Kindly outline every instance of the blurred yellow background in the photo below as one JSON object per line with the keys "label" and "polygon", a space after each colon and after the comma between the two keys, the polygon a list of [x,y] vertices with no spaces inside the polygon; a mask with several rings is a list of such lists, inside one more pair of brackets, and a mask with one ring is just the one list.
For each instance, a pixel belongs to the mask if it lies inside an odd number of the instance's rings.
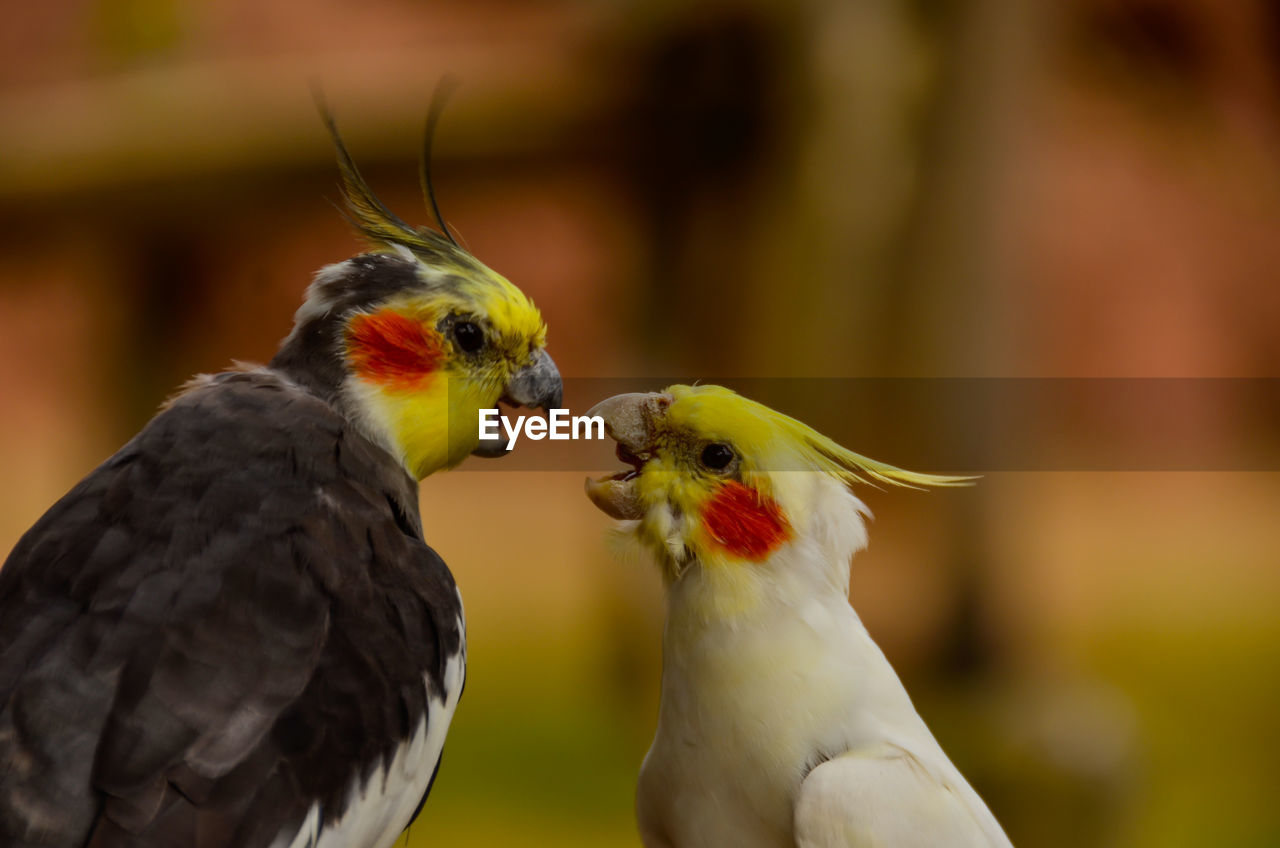
{"label": "blurred yellow background", "polygon": [[[567,377],[659,377],[1280,377],[1280,10],[1266,0],[798,0],[794,2],[464,2],[245,0],[50,0],[7,7],[0,39],[0,551],[5,551],[56,498],[139,428],[172,389],[193,373],[271,356],[313,271],[361,250],[334,207],[336,173],[308,88],[319,82],[371,184],[402,218],[426,223],[414,169],[427,99],[443,72],[462,80],[436,139],[435,186],[447,220],[474,253],[534,296],[551,326],[550,349]],[[1201,471],[997,471],[964,492],[863,492],[875,514],[871,549],[854,562],[853,601],[946,748],[1021,846],[1280,846],[1280,473]],[[662,597],[655,569],[613,558],[603,517],[581,496],[581,471],[494,470],[433,477],[421,487],[427,537],[453,568],[467,603],[471,669],[434,794],[409,836],[410,845],[636,846],[630,793],[656,717]],[[1190,407],[1175,423],[1220,446],[1259,428],[1280,444],[1275,395],[1240,408]],[[1097,414],[1123,430],[1124,408]]]}

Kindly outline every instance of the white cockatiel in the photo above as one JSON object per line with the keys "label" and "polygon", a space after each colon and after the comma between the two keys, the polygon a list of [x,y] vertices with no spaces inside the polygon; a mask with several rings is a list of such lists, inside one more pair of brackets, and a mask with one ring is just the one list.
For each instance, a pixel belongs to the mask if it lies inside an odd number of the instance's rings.
{"label": "white cockatiel", "polygon": [[848,602],[850,557],[866,545],[865,506],[848,491],[852,483],[873,481],[912,486],[957,485],[965,479],[911,473],[855,455],[795,420],[718,386],[672,386],[663,393],[618,395],[599,404],[590,414],[601,415],[629,470],[586,483],[591,500],[658,556],[667,582],[662,691],[657,732],[641,771],[637,795],[638,826],[647,848],[985,848],[1010,844],[994,817],[942,750],[916,711],[897,676]]}

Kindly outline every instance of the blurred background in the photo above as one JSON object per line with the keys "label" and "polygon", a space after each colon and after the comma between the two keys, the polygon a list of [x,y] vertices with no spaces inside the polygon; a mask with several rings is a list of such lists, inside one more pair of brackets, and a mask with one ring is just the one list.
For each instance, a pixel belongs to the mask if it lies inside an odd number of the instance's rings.
{"label": "blurred background", "polygon": [[[427,99],[445,71],[463,83],[441,122],[434,173],[444,216],[475,254],[533,295],[551,326],[550,349],[585,406],[598,379],[630,378],[630,388],[660,388],[666,378],[1033,378],[1280,378],[1280,8],[1266,0],[837,0],[677,2],[322,0],[50,0],[7,4],[0,34],[0,551],[5,551],[56,498],[134,433],[189,374],[271,356],[313,271],[362,249],[336,211],[335,169],[308,88],[321,84],[365,173],[393,211],[425,224],[415,169]],[[1185,402],[1155,416],[1109,391],[1051,423],[1086,447],[1081,460],[1000,464],[970,491],[862,493],[875,514],[871,548],[854,562],[852,599],[942,742],[1020,846],[1280,846],[1280,465],[1233,451],[1247,433],[1273,452],[1280,440],[1280,403],[1264,381],[1217,402]],[[427,538],[452,566],[468,606],[471,670],[437,785],[409,845],[635,846],[632,785],[656,718],[662,597],[656,569],[611,554],[604,519],[581,495],[582,470],[492,466],[430,479],[421,487]],[[947,433],[946,403],[921,422],[811,396],[784,408],[849,439],[839,422],[870,423],[871,432]],[[1126,462],[1115,439],[1160,445],[1169,433],[1212,449],[1186,460]]]}

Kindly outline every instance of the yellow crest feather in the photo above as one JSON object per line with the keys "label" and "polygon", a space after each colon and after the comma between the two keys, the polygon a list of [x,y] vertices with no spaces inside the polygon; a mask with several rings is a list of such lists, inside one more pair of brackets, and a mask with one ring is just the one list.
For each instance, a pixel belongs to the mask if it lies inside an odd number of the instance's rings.
{"label": "yellow crest feather", "polygon": [[487,270],[467,252],[454,244],[449,237],[428,227],[412,227],[388,209],[374,193],[363,176],[342,139],[331,111],[318,93],[317,108],[335,149],[342,192],[348,218],[360,234],[375,248],[390,250],[399,245],[411,250],[421,259],[435,266],[454,266],[461,270],[472,271]]}

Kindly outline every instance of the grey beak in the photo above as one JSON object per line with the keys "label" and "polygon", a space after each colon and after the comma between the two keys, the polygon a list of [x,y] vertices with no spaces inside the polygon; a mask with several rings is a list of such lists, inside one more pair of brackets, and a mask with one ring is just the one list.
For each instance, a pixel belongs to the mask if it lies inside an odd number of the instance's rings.
{"label": "grey beak", "polygon": [[515,373],[508,384],[505,399],[517,404],[532,408],[540,408],[548,410],[561,407],[563,388],[562,378],[552,358],[543,350],[538,350],[530,363]]}
{"label": "grey beak", "polygon": [[[533,356],[531,362],[513,375],[501,400],[510,404],[549,410],[562,405],[563,385],[561,376],[552,358],[543,350],[538,350]],[[473,455],[488,458],[499,458],[507,455],[509,440],[505,435],[495,439],[485,439],[472,451]]]}
{"label": "grey beak", "polygon": [[472,451],[472,455],[484,458],[499,458],[507,455],[509,439],[505,436],[500,436],[496,439],[482,439],[477,447]]}

